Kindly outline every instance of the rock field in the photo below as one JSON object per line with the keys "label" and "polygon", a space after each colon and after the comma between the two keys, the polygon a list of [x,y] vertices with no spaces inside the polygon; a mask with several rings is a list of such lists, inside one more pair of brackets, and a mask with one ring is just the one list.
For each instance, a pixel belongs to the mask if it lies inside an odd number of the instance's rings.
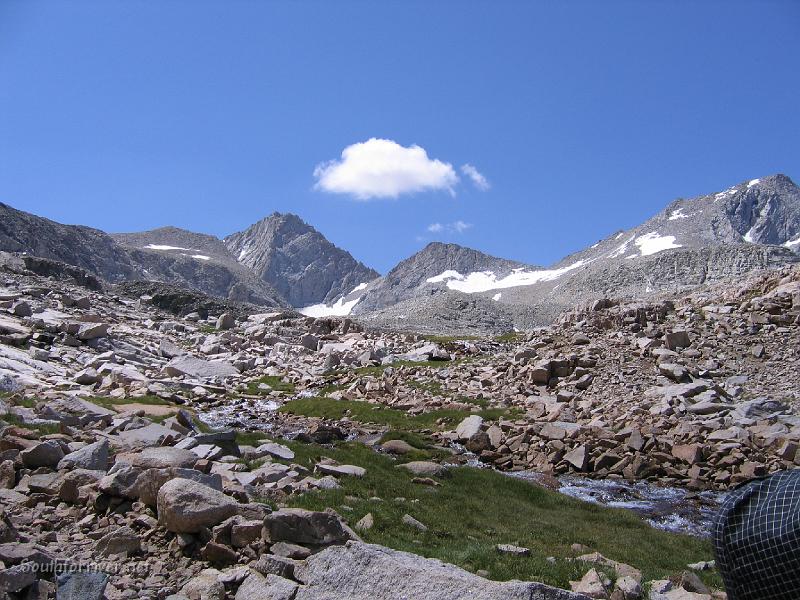
{"label": "rock field", "polygon": [[[789,267],[700,291],[643,302],[609,299],[564,314],[553,326],[493,339],[439,339],[367,329],[353,318],[308,318],[291,311],[267,313],[175,314],[154,306],[151,296],[134,296],[123,288],[87,289],[69,278],[41,277],[21,269],[8,269],[0,275],[0,586],[0,598],[61,598],[284,599],[391,598],[643,598],[641,573],[587,550],[585,575],[569,592],[534,583],[496,582],[440,562],[362,542],[356,531],[370,523],[351,524],[336,512],[280,508],[285,497],[338,486],[340,478],[364,476],[362,467],[322,461],[312,470],[292,463],[294,456],[281,437],[324,444],[340,439],[358,439],[384,453],[401,455],[410,449],[401,439],[377,444],[387,424],[366,422],[349,408],[336,419],[323,419],[292,408],[317,398],[351,407],[366,403],[408,419],[439,411],[446,415],[416,429],[434,442],[446,458],[405,464],[416,476],[434,482],[452,465],[479,462],[503,471],[534,470],[557,487],[554,477],[566,473],[677,485],[694,490],[731,488],[745,480],[800,465],[800,267]],[[687,571],[681,580],[647,583],[650,599],[724,598]],[[264,431],[272,438],[251,446],[238,442],[237,432]],[[105,571],[64,569],[87,564],[103,565]],[[613,587],[599,565],[618,572]],[[526,549],[509,546],[498,551],[515,553]]]}

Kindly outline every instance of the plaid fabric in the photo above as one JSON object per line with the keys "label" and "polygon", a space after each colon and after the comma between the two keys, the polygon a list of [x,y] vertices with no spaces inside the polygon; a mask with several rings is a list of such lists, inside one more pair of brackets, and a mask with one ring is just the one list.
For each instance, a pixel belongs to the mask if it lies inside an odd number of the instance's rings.
{"label": "plaid fabric", "polygon": [[730,493],[722,505],[713,525],[713,535],[718,568],[723,578],[729,600],[800,600],[800,469],[778,472],[768,478],[752,481]]}

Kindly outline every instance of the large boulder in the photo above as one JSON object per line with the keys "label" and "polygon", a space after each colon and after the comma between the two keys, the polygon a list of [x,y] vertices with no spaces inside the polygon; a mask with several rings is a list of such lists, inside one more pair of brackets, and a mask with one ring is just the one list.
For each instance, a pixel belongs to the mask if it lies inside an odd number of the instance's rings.
{"label": "large boulder", "polygon": [[64,456],[64,452],[58,442],[53,440],[48,440],[37,444],[20,452],[20,458],[23,464],[28,468],[35,469],[40,467],[55,468]]}
{"label": "large boulder", "polygon": [[237,513],[239,503],[224,494],[205,485],[188,479],[176,478],[167,482],[159,489],[157,497],[157,507],[159,523],[170,531],[178,533],[196,533],[204,528],[211,527],[218,524]]}
{"label": "large boulder", "polygon": [[316,512],[303,509],[293,508],[289,509],[281,509],[266,516],[264,522],[264,531],[270,542],[279,542],[283,541],[299,544],[324,545],[331,544],[340,544],[357,537],[347,526],[343,524],[339,516],[332,512]]}
{"label": "large boulder", "polygon": [[485,600],[588,600],[588,597],[541,584],[515,581],[499,582],[488,580],[451,565],[435,560],[370,544],[350,542],[343,546],[333,546],[313,555],[295,569],[295,576],[301,583],[294,600],[373,600],[377,598],[413,598],[417,600],[462,600],[466,598],[478,598]]}
{"label": "large boulder", "polygon": [[239,370],[230,363],[223,361],[209,361],[191,356],[187,355],[174,358],[164,368],[167,374],[171,376],[179,376],[183,375],[198,378],[226,377],[239,375]]}
{"label": "large boulder", "polygon": [[144,469],[156,468],[157,469],[174,467],[179,468],[193,468],[199,457],[190,450],[166,446],[168,447],[154,447],[146,448],[137,453],[129,453],[118,455],[116,461],[118,463],[125,463],[130,465],[135,468]]}
{"label": "large boulder", "polygon": [[106,471],[108,467],[109,455],[109,443],[106,439],[85,446],[68,454],[58,463],[58,469],[70,469],[77,468],[91,470],[99,470]]}
{"label": "large boulder", "polygon": [[456,429],[456,434],[459,440],[468,440],[479,432],[483,423],[483,418],[477,415],[472,415],[467,417],[460,422]]}

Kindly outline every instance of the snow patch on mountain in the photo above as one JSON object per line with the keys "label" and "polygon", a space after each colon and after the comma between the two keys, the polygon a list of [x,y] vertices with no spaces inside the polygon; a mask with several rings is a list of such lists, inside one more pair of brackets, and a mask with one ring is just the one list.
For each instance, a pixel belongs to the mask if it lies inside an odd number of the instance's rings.
{"label": "snow patch on mountain", "polygon": [[167,245],[153,244],[149,244],[145,246],[146,249],[166,251],[175,250],[190,250],[187,248],[179,247]]}
{"label": "snow patch on mountain", "polygon": [[493,290],[532,285],[544,281],[551,281],[568,272],[586,265],[588,261],[580,260],[564,268],[533,271],[521,268],[512,270],[510,274],[499,278],[494,272],[490,271],[473,272],[465,275],[453,270],[447,270],[436,276],[427,279],[427,283],[437,283],[446,282],[447,288],[469,294]]}
{"label": "snow patch on mountain", "polygon": [[800,237],[799,235],[796,239],[792,240],[790,240],[784,243],[783,246],[789,248],[800,245]]}
{"label": "snow patch on mountain", "polygon": [[[633,241],[635,236],[633,236],[626,241],[612,252],[608,256],[608,258],[616,258],[621,256],[626,253],[628,248],[628,244]],[[616,236],[618,237],[614,239],[617,239],[621,236]]]}
{"label": "snow patch on mountain", "polygon": [[332,304],[321,303],[308,306],[298,309],[298,312],[306,316],[317,318],[332,316],[345,316],[350,315],[352,310],[364,296],[362,295],[346,300],[355,293],[367,288],[368,283],[361,283],[348,293],[344,295]]}
{"label": "snow patch on mountain", "polygon": [[688,218],[692,215],[688,215],[684,213],[683,212],[683,208],[679,208],[671,213],[668,218],[668,220],[672,221],[685,218]]}
{"label": "snow patch on mountain", "polygon": [[641,256],[646,256],[658,253],[664,250],[681,247],[681,245],[675,243],[676,237],[671,235],[662,236],[657,232],[654,231],[638,237],[635,241],[635,245],[639,247]]}

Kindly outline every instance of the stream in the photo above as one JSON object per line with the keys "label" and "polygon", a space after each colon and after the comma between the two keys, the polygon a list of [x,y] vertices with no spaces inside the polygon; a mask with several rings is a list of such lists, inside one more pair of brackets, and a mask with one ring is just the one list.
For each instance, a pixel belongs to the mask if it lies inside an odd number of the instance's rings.
{"label": "stream", "polygon": [[[709,537],[713,518],[719,506],[725,497],[724,493],[711,491],[693,492],[677,487],[663,487],[645,481],[633,482],[615,479],[599,480],[575,476],[562,476],[558,478],[561,484],[559,492],[568,496],[597,504],[630,510],[640,515],[653,527],[671,532],[688,534],[698,537]],[[508,475],[524,479],[535,480],[535,474],[529,471],[512,472]]]}
{"label": "stream", "polygon": [[[724,498],[724,493],[708,491],[694,492],[678,487],[665,487],[643,481],[631,482],[620,479],[593,479],[572,475],[558,477],[561,487],[557,490],[562,494],[588,502],[632,511],[643,517],[647,523],[656,528],[672,532],[683,533],[699,537],[709,537],[713,517]],[[245,407],[235,402],[213,409],[201,415],[201,419],[213,427],[253,428],[268,431],[273,428],[263,416],[274,412],[280,403],[265,399]],[[479,468],[489,468],[459,444],[450,444],[453,448],[471,458],[466,464]],[[539,474],[533,471],[502,472],[508,476],[536,482]]]}

